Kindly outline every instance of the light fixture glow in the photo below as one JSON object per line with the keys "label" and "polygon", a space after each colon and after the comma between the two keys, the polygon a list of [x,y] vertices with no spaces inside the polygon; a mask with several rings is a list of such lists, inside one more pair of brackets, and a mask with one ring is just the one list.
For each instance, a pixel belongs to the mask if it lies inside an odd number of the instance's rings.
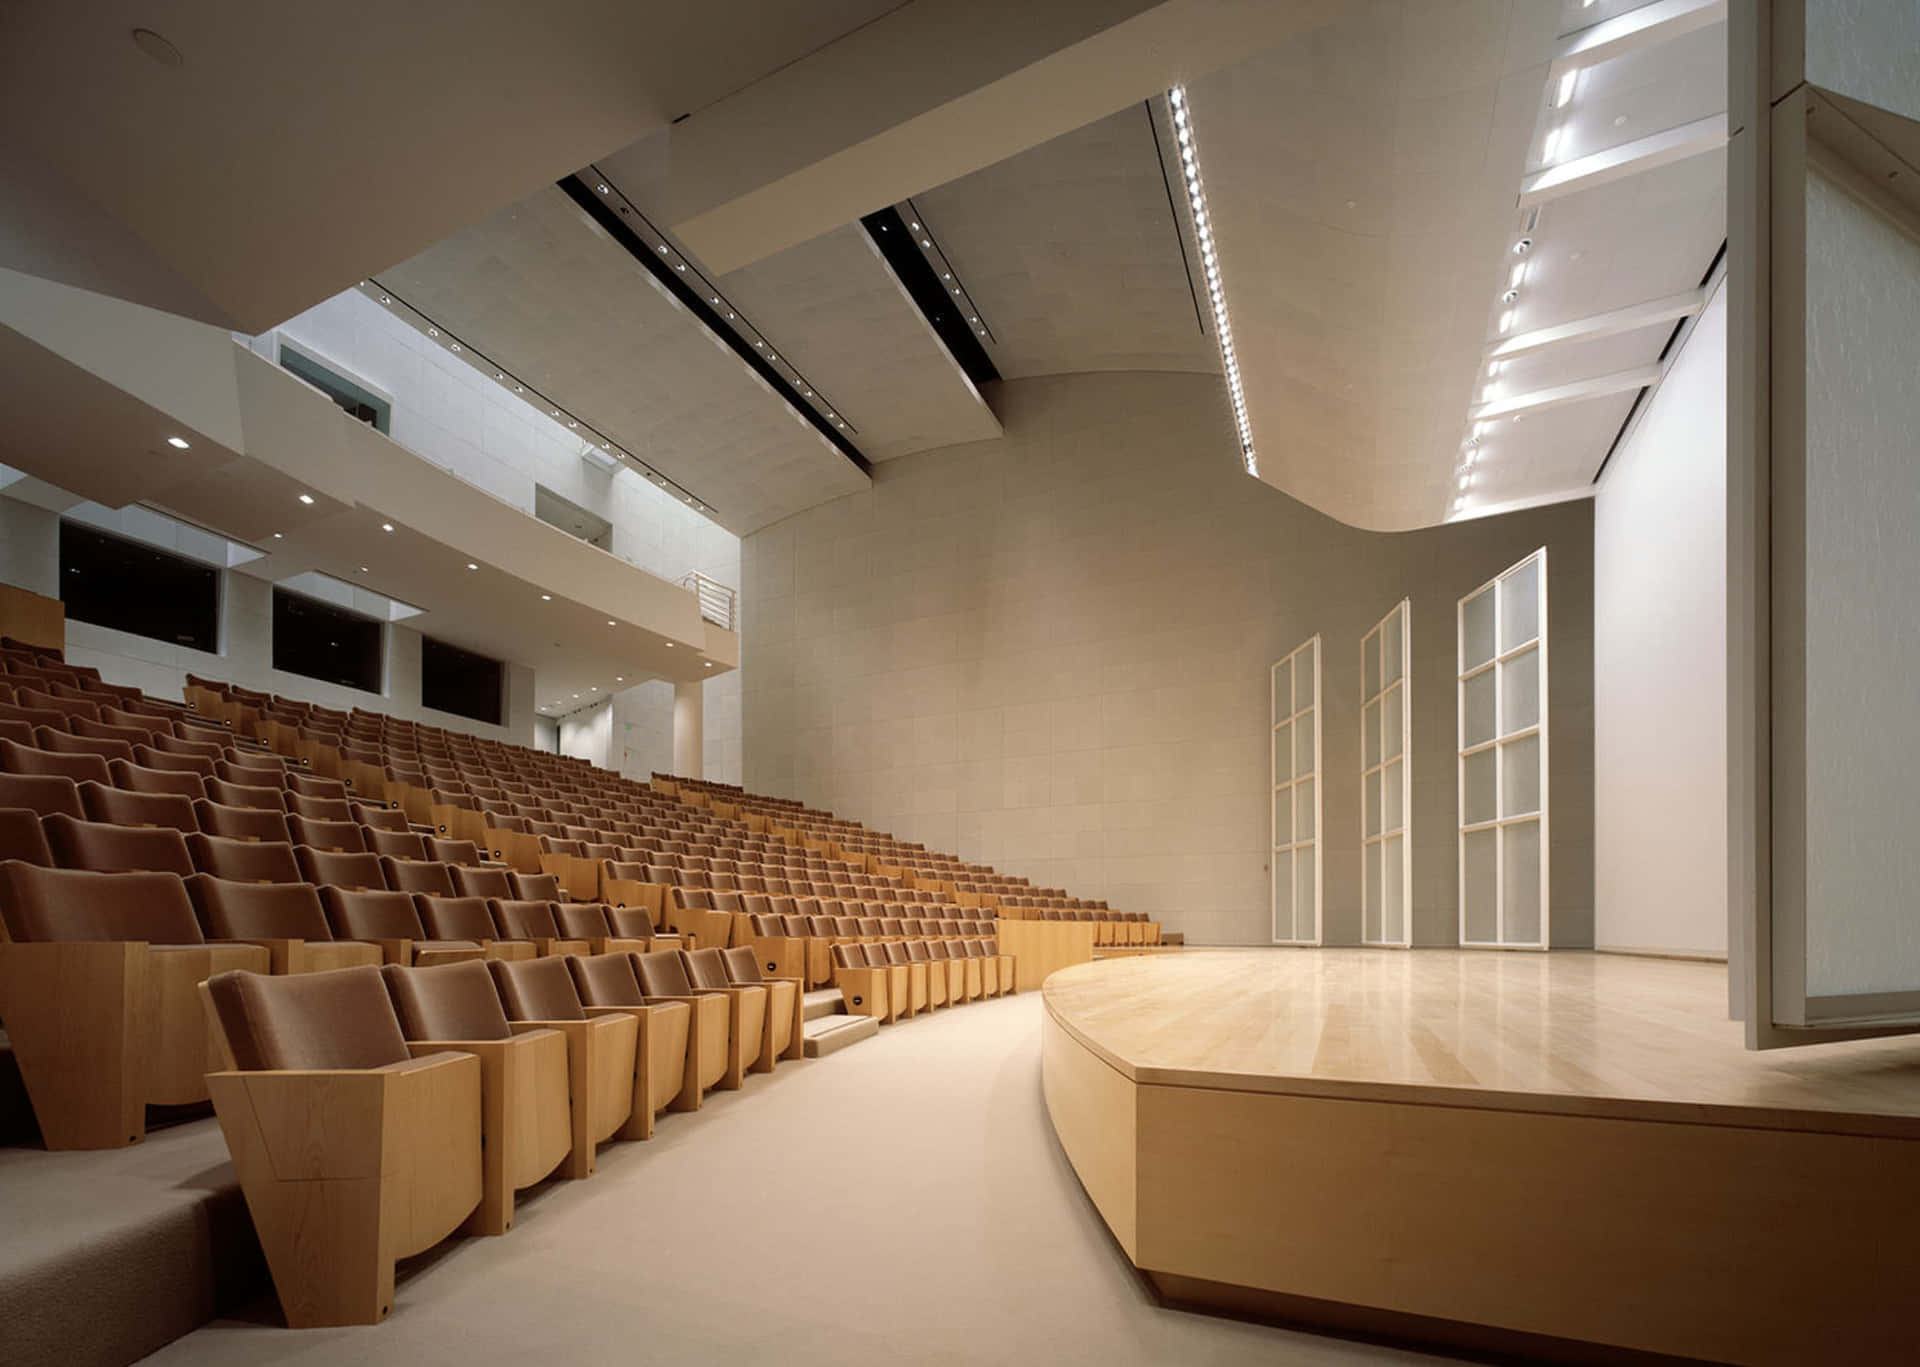
{"label": "light fixture glow", "polygon": [[1579,68],[1574,68],[1563,74],[1559,80],[1554,101],[1555,107],[1565,107],[1571,101],[1579,75]]}
{"label": "light fixture glow", "polygon": [[1510,274],[1509,283],[1511,287],[1516,289],[1523,284],[1528,272],[1528,261],[1522,260],[1515,265]]}
{"label": "light fixture glow", "polygon": [[1244,466],[1249,475],[1258,475],[1258,465],[1234,345],[1221,274],[1212,238],[1208,206],[1199,171],[1196,147],[1184,88],[1176,85],[1167,93],[1181,156],[1194,230],[1204,268],[1211,306]]}
{"label": "light fixture glow", "polygon": [[616,621],[613,619],[607,619],[607,625],[611,627],[616,625]]}
{"label": "light fixture glow", "polygon": [[1504,334],[1510,330],[1514,320],[1514,310],[1508,309],[1502,313],[1499,324],[1499,331]]}
{"label": "light fixture glow", "polygon": [[382,530],[385,532],[390,533],[394,531],[394,525],[390,523],[382,523]]}
{"label": "light fixture glow", "polygon": [[282,539],[284,534],[276,532],[272,534],[273,539]]}
{"label": "light fixture glow", "polygon": [[313,505],[315,501],[312,495],[305,493],[298,494],[298,500],[305,505]]}
{"label": "light fixture glow", "polygon": [[674,648],[674,642],[669,641],[665,643],[666,648],[670,649]]}
{"label": "light fixture glow", "polygon": [[1523,237],[1514,244],[1512,250],[1515,255],[1524,255],[1529,252],[1533,244],[1530,237]]}
{"label": "light fixture glow", "polygon": [[1549,165],[1555,162],[1562,140],[1563,126],[1556,126],[1548,132],[1543,147],[1543,163]]}
{"label": "light fixture glow", "polygon": [[479,569],[477,563],[473,562],[467,562],[466,568],[471,571]]}
{"label": "light fixture glow", "polygon": [[551,594],[541,594],[542,601],[551,601]]}
{"label": "light fixture glow", "polygon": [[189,449],[190,443],[185,439],[176,435],[167,437],[166,440],[169,445],[177,449]]}

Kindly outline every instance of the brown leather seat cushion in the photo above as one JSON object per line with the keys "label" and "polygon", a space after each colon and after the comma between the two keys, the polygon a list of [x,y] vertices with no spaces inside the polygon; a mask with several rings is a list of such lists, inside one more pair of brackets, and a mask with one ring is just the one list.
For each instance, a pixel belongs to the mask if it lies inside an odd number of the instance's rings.
{"label": "brown leather seat cushion", "polygon": [[96,754],[54,752],[0,738],[0,771],[17,774],[40,775],[62,775],[78,782],[86,779],[108,784],[112,779],[108,760]]}
{"label": "brown leather seat cushion", "polygon": [[596,902],[574,903],[556,903],[550,903],[553,917],[562,937],[574,939],[589,939],[606,937],[610,932],[606,906]]}
{"label": "brown leather seat cushion", "polygon": [[650,938],[655,932],[649,913],[643,908],[608,906],[606,910],[607,920],[613,935],[628,938]]}
{"label": "brown leather seat cushion", "polygon": [[[498,868],[479,868],[456,863],[449,866],[449,872],[458,895],[497,899],[512,899],[518,896],[505,869]],[[429,846],[444,845],[443,841],[429,841]]]}
{"label": "brown leather seat cushion", "polygon": [[247,839],[285,844],[290,842],[285,814],[268,810],[228,806],[201,799],[192,804],[200,830],[209,835],[232,839]]}
{"label": "brown leather seat cushion", "polygon": [[407,968],[389,965],[381,971],[402,1031],[408,1040],[485,1040],[510,1038],[512,1033],[493,980],[484,962],[474,960],[428,968]]}
{"label": "brown leather seat cushion", "polygon": [[72,778],[57,774],[24,774],[0,773],[0,807],[29,809],[39,815],[62,813],[75,818],[83,818],[85,814],[77,785]]}
{"label": "brown leather seat cushion", "polygon": [[571,974],[563,957],[518,961],[490,960],[487,965],[509,1019],[519,1021],[585,1020],[586,1016]]}
{"label": "brown leather seat cushion", "polygon": [[188,845],[196,870],[220,877],[253,882],[302,882],[302,874],[291,845],[277,842],[241,840],[204,834],[188,837]]}
{"label": "brown leather seat cushion", "polygon": [[579,995],[585,1005],[601,1007],[643,1005],[645,994],[636,973],[634,963],[635,956],[630,954],[610,954],[590,957],[569,956],[564,961],[572,975]]}
{"label": "brown leather seat cushion", "polygon": [[329,885],[353,888],[381,889],[388,886],[384,871],[384,861],[378,856],[364,852],[345,852],[324,850],[297,844],[295,852],[305,880],[319,885]]}
{"label": "brown leather seat cushion", "polygon": [[358,853],[366,851],[366,845],[359,825],[349,820],[327,820],[291,814],[286,820],[294,844],[307,846],[317,850]]}
{"label": "brown leather seat cushion", "polygon": [[0,865],[0,911],[11,939],[22,941],[140,941],[169,945],[199,944],[205,941],[180,877],[172,873],[109,873],[38,867],[17,861]]}
{"label": "brown leather seat cushion", "polygon": [[683,996],[692,994],[694,990],[680,951],[674,950],[659,950],[635,956],[635,970],[647,996]]}
{"label": "brown leather seat cushion", "polygon": [[307,883],[259,884],[221,879],[207,874],[196,874],[185,881],[205,934],[214,939],[292,939],[327,941],[333,939],[316,887]]}
{"label": "brown leather seat cushion", "polygon": [[433,896],[451,898],[457,895],[446,863],[400,860],[382,856],[380,860],[387,884],[394,889]]}
{"label": "brown leather seat cushion", "polygon": [[448,940],[488,941],[501,937],[484,900],[477,898],[441,897],[415,893],[414,900],[416,911],[430,939],[437,941]]}
{"label": "brown leather seat cushion", "polygon": [[557,902],[561,899],[558,876],[550,873],[532,874],[513,872],[508,875],[512,890],[510,895],[518,899],[541,900]]}
{"label": "brown leather seat cushion", "polygon": [[377,1068],[408,1060],[410,1054],[378,968],[362,966],[324,972],[276,977],[241,971],[217,974],[207,980],[207,988],[238,1069],[247,1070],[328,1070]]}
{"label": "brown leather seat cushion", "polygon": [[692,951],[680,950],[688,978],[695,990],[715,990],[730,987],[731,981],[726,970],[723,951],[717,947],[708,947]]}
{"label": "brown leather seat cushion", "polygon": [[502,937],[515,940],[560,939],[560,932],[554,916],[553,903],[511,899],[488,899],[487,908]]}
{"label": "brown leather seat cushion", "polygon": [[342,939],[426,939],[426,934],[411,894],[388,890],[353,890],[329,887],[318,890],[332,933]]}
{"label": "brown leather seat cushion", "polygon": [[87,818],[93,821],[123,825],[167,827],[188,834],[196,833],[199,828],[193,800],[182,794],[170,793],[137,793],[108,787],[89,781],[78,786]]}
{"label": "brown leather seat cushion", "polygon": [[176,829],[123,826],[104,822],[79,821],[62,813],[43,818],[43,828],[56,862],[60,867],[101,872],[162,871],[184,876],[195,871],[183,835]]}

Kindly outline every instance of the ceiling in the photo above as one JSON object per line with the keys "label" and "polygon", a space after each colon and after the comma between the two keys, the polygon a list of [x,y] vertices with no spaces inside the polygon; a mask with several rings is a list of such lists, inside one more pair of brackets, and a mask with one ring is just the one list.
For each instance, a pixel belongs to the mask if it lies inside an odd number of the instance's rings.
{"label": "ceiling", "polygon": [[[89,0],[81,5],[14,1],[0,5],[0,200],[8,204],[0,264],[246,331],[260,332],[609,151],[732,94],[901,6],[899,0],[819,0],[771,5],[752,0],[408,0],[332,0],[325,5],[235,4],[225,0]],[[172,66],[134,45],[135,29],[157,31],[180,59]]]}

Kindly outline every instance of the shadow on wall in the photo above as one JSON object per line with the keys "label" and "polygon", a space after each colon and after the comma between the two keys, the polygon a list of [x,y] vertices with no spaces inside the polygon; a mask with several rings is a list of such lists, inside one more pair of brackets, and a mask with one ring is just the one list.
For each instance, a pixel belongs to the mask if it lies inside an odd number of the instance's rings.
{"label": "shadow on wall", "polygon": [[1325,940],[1355,944],[1360,931],[1360,641],[1400,597],[1411,597],[1413,924],[1416,944],[1456,940],[1455,602],[1539,546],[1550,548],[1552,920],[1556,945],[1592,943],[1592,507],[1588,500],[1418,532],[1382,535],[1344,526],[1240,472],[1217,376],[1130,372],[1006,382],[992,396],[1006,436],[880,463],[873,488],[784,520],[742,542],[744,782],[1116,907],[1157,913],[1194,943],[1269,942],[1269,666],[1317,632],[1323,643],[1322,792]]}

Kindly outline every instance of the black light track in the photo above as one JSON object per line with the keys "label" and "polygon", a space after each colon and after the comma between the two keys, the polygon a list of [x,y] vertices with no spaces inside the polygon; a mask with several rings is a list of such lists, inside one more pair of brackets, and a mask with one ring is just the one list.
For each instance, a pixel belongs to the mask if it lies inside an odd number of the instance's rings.
{"label": "black light track", "polygon": [[949,294],[897,211],[891,207],[862,217],[862,224],[888,265],[961,369],[976,385],[1002,378],[966,318],[951,305]]}
{"label": "black light track", "polygon": [[576,174],[558,182],[558,186],[658,281],[715,336],[725,342],[755,374],[763,380],[861,472],[871,477],[872,465],[854,443],[819,412],[773,366],[723,320],[703,296],[691,288],[684,277],[656,254],[619,212],[581,176]]}

